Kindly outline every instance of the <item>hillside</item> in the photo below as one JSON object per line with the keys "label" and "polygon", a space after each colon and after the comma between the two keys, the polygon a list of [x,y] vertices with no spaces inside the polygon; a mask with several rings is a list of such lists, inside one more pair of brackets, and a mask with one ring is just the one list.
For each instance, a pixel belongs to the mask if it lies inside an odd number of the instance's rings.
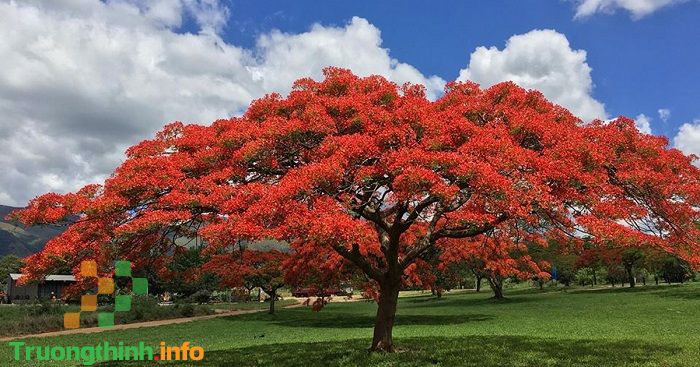
{"label": "hillside", "polygon": [[[12,254],[23,257],[39,252],[50,239],[60,234],[67,229],[67,225],[57,226],[34,226],[27,228],[22,224],[4,219],[10,212],[18,208],[0,205],[0,257],[8,254]],[[288,244],[270,240],[265,240],[251,245],[251,249],[262,251],[272,250],[273,249],[285,252],[290,251]],[[177,243],[184,246],[190,246],[196,243],[189,239],[176,239]]]}
{"label": "hillside", "polygon": [[4,217],[17,208],[8,206],[0,205],[0,256],[11,254],[23,257],[40,251],[47,241],[66,230],[67,226],[34,226],[27,228],[19,223],[5,220]]}

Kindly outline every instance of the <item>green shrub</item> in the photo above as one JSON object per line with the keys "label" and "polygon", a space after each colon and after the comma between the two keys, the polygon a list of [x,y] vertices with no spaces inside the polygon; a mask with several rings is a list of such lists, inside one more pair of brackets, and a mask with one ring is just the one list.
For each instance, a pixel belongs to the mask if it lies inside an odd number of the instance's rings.
{"label": "green shrub", "polygon": [[184,304],[182,305],[178,305],[179,309],[180,315],[184,317],[191,317],[195,315],[195,307],[191,304]]}
{"label": "green shrub", "polygon": [[[12,306],[4,307],[0,316],[0,336],[9,336],[39,333],[63,330],[63,313],[77,311],[77,307],[49,301],[33,302],[27,301],[16,307]],[[185,303],[177,304],[173,306],[160,306],[156,297],[150,296],[133,296],[130,312],[116,312],[115,319],[115,324],[124,324],[137,322],[169,319],[213,314],[214,312],[210,307]],[[97,313],[82,313],[81,318],[81,328],[98,326]],[[113,303],[98,308],[102,312],[114,312]]]}
{"label": "green shrub", "polygon": [[66,307],[62,303],[53,302],[49,300],[40,300],[20,304],[22,309],[27,316],[52,315],[62,315],[66,311]]}
{"label": "green shrub", "polygon": [[192,302],[203,304],[210,302],[212,295],[208,290],[200,290],[196,292],[190,297]]}

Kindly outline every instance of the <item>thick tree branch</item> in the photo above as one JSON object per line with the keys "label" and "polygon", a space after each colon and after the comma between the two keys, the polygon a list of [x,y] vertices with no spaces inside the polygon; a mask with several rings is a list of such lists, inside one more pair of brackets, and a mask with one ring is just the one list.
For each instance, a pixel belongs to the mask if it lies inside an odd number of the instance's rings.
{"label": "thick tree branch", "polygon": [[420,215],[423,211],[431,205],[438,202],[439,198],[432,196],[430,196],[425,199],[416,205],[415,207],[404,221],[400,223],[400,228],[403,230],[407,230]]}
{"label": "thick tree branch", "polygon": [[434,240],[442,238],[464,238],[473,237],[484,233],[494,228],[501,223],[509,219],[509,216],[506,214],[501,214],[497,216],[496,220],[490,223],[480,226],[475,227],[473,226],[469,226],[453,228],[443,228],[436,232],[434,236],[433,235]]}
{"label": "thick tree branch", "polygon": [[481,226],[462,229],[442,229],[433,233],[430,227],[428,233],[419,244],[406,254],[400,264],[402,268],[406,268],[435,244],[435,242],[441,238],[464,238],[473,237],[488,232],[510,217],[506,214],[501,214],[493,222],[485,224]]}
{"label": "thick tree branch", "polygon": [[351,251],[341,245],[333,245],[332,248],[339,254],[357,266],[368,276],[372,279],[378,281],[382,280],[382,274],[380,270],[372,266],[366,259],[359,251],[359,246],[353,243]]}

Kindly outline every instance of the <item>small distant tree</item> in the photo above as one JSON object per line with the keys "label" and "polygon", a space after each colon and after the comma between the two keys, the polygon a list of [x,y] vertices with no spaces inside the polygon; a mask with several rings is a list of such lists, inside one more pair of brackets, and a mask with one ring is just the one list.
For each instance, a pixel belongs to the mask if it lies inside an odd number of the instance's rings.
{"label": "small distant tree", "polygon": [[209,256],[203,253],[202,248],[196,248],[178,247],[172,257],[166,268],[160,272],[160,288],[167,291],[175,293],[182,298],[190,297],[198,293],[198,302],[204,299],[205,295],[210,294],[218,288],[218,280],[215,274],[209,271],[203,270],[203,265],[209,260]]}
{"label": "small distant tree", "polygon": [[455,288],[463,287],[467,279],[471,279],[470,272],[465,261],[444,261],[441,257],[440,251],[436,248],[430,251],[430,253],[425,255],[425,260],[416,262],[416,267],[408,273],[407,282],[407,286],[417,287],[430,290],[432,294],[441,299],[445,291],[449,291]]}
{"label": "small distant tree", "polygon": [[[575,279],[577,255],[576,254],[577,247],[581,243],[570,239],[565,240],[560,238],[558,239],[549,239],[546,246],[529,246],[529,252],[532,256],[533,260],[540,264],[547,264],[547,268],[556,269],[556,280],[565,286],[570,286]],[[537,275],[532,279],[542,288],[545,282],[549,281],[551,277]]]}
{"label": "small distant tree", "polygon": [[622,253],[620,256],[621,262],[627,274],[628,281],[630,289],[636,287],[636,278],[635,269],[643,263],[645,256],[643,250],[636,248],[630,248],[622,251]]}
{"label": "small distant tree", "polygon": [[606,267],[606,279],[609,284],[614,287],[618,284],[624,285],[627,275],[623,267],[619,265],[615,264],[611,264]]}
{"label": "small distant tree", "polygon": [[464,263],[446,264],[441,263],[439,267],[443,269],[441,272],[442,277],[437,282],[445,289],[449,290],[454,289],[462,289],[472,285],[468,283],[475,282],[474,274]]}
{"label": "small distant tree", "polygon": [[577,258],[574,265],[578,272],[584,271],[588,272],[590,279],[591,286],[598,284],[599,274],[604,267],[604,264],[602,260],[600,255],[600,251],[596,248],[585,248]]}
{"label": "small distant tree", "polygon": [[7,255],[0,258],[0,291],[4,291],[7,286],[7,283],[10,273],[18,273],[23,265],[22,259],[14,255]]}
{"label": "small distant tree", "polygon": [[603,246],[596,248],[590,248],[583,251],[576,261],[577,268],[589,268],[594,276],[598,273],[596,270],[601,264],[605,266],[607,273],[606,278],[611,285],[628,283],[630,288],[634,288],[637,283],[637,275],[646,275],[645,266],[654,266],[650,262],[646,261],[647,257],[653,258],[658,255],[648,255],[655,253],[664,253],[649,246],[634,244],[621,245],[614,242],[608,242]]}
{"label": "small distant tree", "polygon": [[474,288],[477,293],[481,291],[482,280],[487,276],[486,269],[486,265],[484,261],[476,256],[472,254],[470,255],[462,261],[465,265],[466,269],[471,272],[474,278]]}
{"label": "small distant tree", "polygon": [[662,251],[657,250],[649,251],[645,259],[645,267],[654,279],[655,285],[659,285],[659,281],[663,279],[662,272],[663,266],[666,258],[668,254]]}
{"label": "small distant tree", "polygon": [[571,283],[575,281],[575,272],[573,271],[573,267],[567,266],[567,264],[564,264],[561,268],[557,267],[558,277],[558,281],[566,287],[570,287]]}
{"label": "small distant tree", "polygon": [[445,264],[465,262],[471,266],[475,275],[483,275],[487,281],[494,294],[493,298],[498,300],[505,298],[503,290],[504,281],[510,277],[522,280],[538,277],[549,280],[550,275],[546,270],[550,265],[545,261],[535,261],[529,254],[530,247],[546,246],[546,242],[536,237],[529,235],[523,227],[515,225],[479,236],[469,241],[469,246],[450,246],[446,248],[442,256],[442,260]]}
{"label": "small distant tree", "polygon": [[682,283],[693,278],[694,274],[693,270],[689,263],[674,256],[666,256],[662,263],[661,272],[661,277],[669,284],[674,283]]}
{"label": "small distant tree", "polygon": [[218,276],[224,286],[234,287],[244,285],[258,287],[269,295],[269,313],[274,315],[276,301],[278,297],[277,291],[285,284],[284,279],[284,263],[290,255],[276,250],[266,251],[257,251],[248,249],[240,253],[238,252],[213,255],[208,263],[204,265],[204,269],[212,272]]}
{"label": "small distant tree", "polygon": [[279,297],[277,291],[285,284],[284,279],[284,274],[283,265],[288,256],[287,254],[278,251],[257,252],[256,256],[251,260],[249,265],[250,271],[246,276],[247,279],[251,279],[251,283],[258,284],[269,296],[269,313],[274,315],[276,302]]}

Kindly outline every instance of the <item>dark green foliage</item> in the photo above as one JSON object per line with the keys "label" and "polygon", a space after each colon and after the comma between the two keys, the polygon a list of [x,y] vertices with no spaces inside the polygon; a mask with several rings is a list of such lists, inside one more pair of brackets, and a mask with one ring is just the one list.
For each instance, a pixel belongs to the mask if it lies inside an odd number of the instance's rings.
{"label": "dark green foliage", "polygon": [[218,288],[218,279],[214,274],[205,272],[195,280],[189,279],[188,275],[191,273],[192,269],[199,269],[208,261],[208,257],[202,254],[201,248],[191,248],[175,255],[173,261],[169,266],[169,270],[175,273],[172,279],[168,281],[161,282],[160,288],[164,289],[176,294],[181,298],[187,298],[200,291],[206,290],[210,292]]}
{"label": "dark green foliage", "polygon": [[191,295],[190,298],[192,302],[200,304],[205,304],[210,302],[212,297],[212,293],[205,289],[204,290],[200,290]]}
{"label": "dark green foliage", "polygon": [[18,256],[12,255],[7,255],[0,258],[0,292],[4,291],[7,285],[10,273],[18,273],[22,265],[22,260]]}
{"label": "dark green foliage", "polygon": [[623,267],[621,266],[615,266],[613,265],[606,268],[607,272],[606,279],[607,282],[614,287],[618,285],[623,285],[627,280],[628,276]]}
{"label": "dark green foliage", "polygon": [[637,272],[641,269],[637,269],[643,262],[645,258],[644,250],[637,248],[630,248],[623,251],[621,257],[621,262],[627,274],[627,280],[630,286],[635,288]]}
{"label": "dark green foliage", "polygon": [[191,304],[183,304],[181,305],[179,304],[174,307],[179,307],[180,309],[180,313],[181,313],[183,317],[191,317],[195,315],[195,307]]}
{"label": "dark green foliage", "polygon": [[197,316],[210,314],[214,312],[210,308],[203,306],[197,306],[186,304],[179,304],[164,306],[159,305],[157,299],[151,296],[134,296],[132,302],[132,308],[130,312],[116,313],[115,322],[119,324],[166,319],[173,318]]}
{"label": "dark green foliage", "polygon": [[41,300],[35,303],[26,303],[20,305],[26,315],[31,317],[43,315],[60,315],[62,316],[65,311],[65,307],[58,303],[47,300]]}
{"label": "dark green foliage", "polygon": [[573,267],[569,266],[566,266],[562,268],[557,268],[558,270],[558,281],[565,286],[570,286],[575,280],[575,273]]}
{"label": "dark green foliage", "polygon": [[660,276],[668,283],[681,283],[694,278],[694,273],[690,265],[686,262],[674,256],[667,256],[663,262],[660,271]]}

